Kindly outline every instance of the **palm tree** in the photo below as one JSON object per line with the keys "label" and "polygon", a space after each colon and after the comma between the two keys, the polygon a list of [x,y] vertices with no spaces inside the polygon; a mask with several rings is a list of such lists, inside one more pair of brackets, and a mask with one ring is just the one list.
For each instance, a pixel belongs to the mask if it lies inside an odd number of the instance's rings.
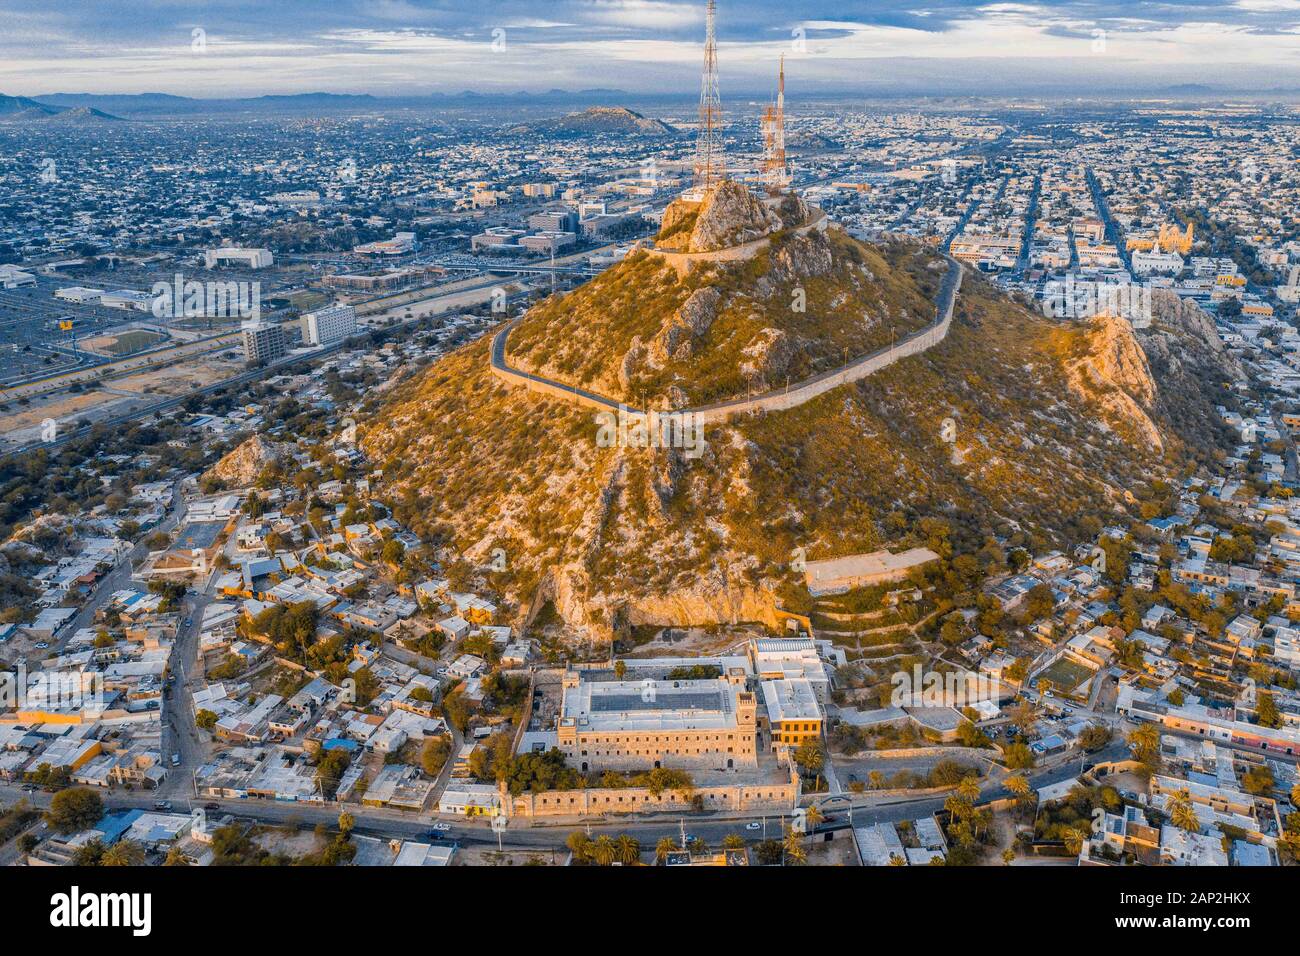
{"label": "palm tree", "polygon": [[724,849],[743,849],[746,845],[744,838],[738,834],[733,833],[725,836],[721,844]]}
{"label": "palm tree", "polygon": [[122,839],[105,851],[99,863],[103,866],[138,866],[143,864],[145,859],[144,849],[138,842],[127,839]]}
{"label": "palm tree", "polygon": [[1002,858],[1005,865],[1010,866],[1016,857],[1015,850],[1009,847],[1003,851]]}
{"label": "palm tree", "polygon": [[1067,827],[1062,834],[1062,836],[1067,852],[1074,856],[1078,856],[1082,850],[1083,843],[1086,838],[1090,836],[1090,832],[1074,827]]}
{"label": "palm tree", "polygon": [[566,844],[572,853],[575,861],[580,863],[586,862],[591,853],[592,845],[589,837],[583,831],[574,831],[567,837]]}
{"label": "palm tree", "polygon": [[1188,790],[1184,788],[1179,790],[1169,801],[1168,806],[1173,825],[1188,832],[1199,832],[1201,828],[1201,823],[1196,813]]}
{"label": "palm tree", "polygon": [[978,779],[973,775],[962,778],[956,789],[957,794],[968,804],[973,804],[980,794],[980,788]]}
{"label": "palm tree", "polygon": [[817,825],[824,821],[824,816],[820,810],[816,805],[812,805],[807,810],[805,816],[806,827],[810,845],[812,840]]}
{"label": "palm tree", "polygon": [[1004,787],[1021,801],[1025,800],[1031,791],[1031,787],[1026,777],[1020,774],[1014,774],[1006,778],[1004,782]]}
{"label": "palm tree", "polygon": [[614,861],[616,850],[614,842],[608,834],[601,834],[593,843],[591,847],[591,857],[596,864],[602,866],[608,866]]}
{"label": "palm tree", "polygon": [[655,852],[656,860],[659,864],[663,864],[669,854],[677,851],[677,846],[671,837],[664,836],[660,838],[657,843]]}
{"label": "palm tree", "polygon": [[166,859],[163,864],[165,866],[190,866],[190,860],[178,846],[174,846],[169,849]]}
{"label": "palm tree", "polygon": [[790,827],[786,827],[784,834],[784,853],[785,865],[804,863],[807,855],[799,835]]}
{"label": "palm tree", "polygon": [[74,866],[92,866],[99,865],[105,852],[105,848],[101,840],[97,838],[89,841],[78,848],[74,856]]}
{"label": "palm tree", "polygon": [[639,861],[640,849],[640,843],[628,834],[621,834],[616,841],[616,858],[625,865],[633,865]]}

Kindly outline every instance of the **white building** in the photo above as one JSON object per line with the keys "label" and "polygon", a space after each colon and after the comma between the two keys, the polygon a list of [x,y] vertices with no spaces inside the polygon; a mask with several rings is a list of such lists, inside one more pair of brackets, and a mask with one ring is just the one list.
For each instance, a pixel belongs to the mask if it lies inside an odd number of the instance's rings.
{"label": "white building", "polygon": [[75,286],[57,289],[53,294],[54,298],[64,301],[79,304],[94,304],[99,302],[104,290]]}
{"label": "white building", "polygon": [[304,342],[309,345],[321,346],[342,340],[355,333],[357,326],[355,310],[351,305],[335,305],[303,314],[302,319]]}
{"label": "white building", "polygon": [[0,265],[0,289],[12,289],[36,284],[36,276],[26,272],[13,265]]}
{"label": "white building", "polygon": [[1144,275],[1159,273],[1175,275],[1181,272],[1184,266],[1184,260],[1177,253],[1151,252],[1138,251],[1132,254],[1132,269],[1135,274]]}
{"label": "white building", "polygon": [[214,269],[222,265],[241,265],[247,268],[256,269],[268,267],[273,264],[273,255],[269,250],[262,248],[257,249],[245,248],[223,247],[218,249],[208,250],[204,253],[205,268]]}

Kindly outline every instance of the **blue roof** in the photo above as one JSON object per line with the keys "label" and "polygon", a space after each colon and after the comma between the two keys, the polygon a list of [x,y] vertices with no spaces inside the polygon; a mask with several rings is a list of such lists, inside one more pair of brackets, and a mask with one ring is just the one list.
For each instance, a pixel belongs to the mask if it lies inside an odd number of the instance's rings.
{"label": "blue roof", "polygon": [[322,749],[327,750],[342,749],[350,751],[355,751],[360,747],[357,741],[344,738],[332,738],[325,741],[322,745]]}
{"label": "blue roof", "polygon": [[110,845],[118,840],[133,824],[143,814],[145,810],[137,809],[108,811],[94,828],[104,833],[105,843]]}

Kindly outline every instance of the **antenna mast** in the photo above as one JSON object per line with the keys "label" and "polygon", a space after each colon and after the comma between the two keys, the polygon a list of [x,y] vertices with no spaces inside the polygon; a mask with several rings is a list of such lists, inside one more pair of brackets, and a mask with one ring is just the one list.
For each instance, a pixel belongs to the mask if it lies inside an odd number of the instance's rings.
{"label": "antenna mast", "polygon": [[764,145],[763,179],[769,193],[776,194],[785,188],[789,182],[786,160],[784,120],[784,55],[781,56],[778,91],[775,105],[770,105],[765,109],[761,123]]}
{"label": "antenna mast", "polygon": [[699,111],[699,121],[694,168],[694,185],[696,190],[702,194],[724,178],[725,170],[723,155],[722,128],[722,116],[717,71],[717,52],[715,27],[716,5],[715,0],[708,0],[706,15],[706,37]]}

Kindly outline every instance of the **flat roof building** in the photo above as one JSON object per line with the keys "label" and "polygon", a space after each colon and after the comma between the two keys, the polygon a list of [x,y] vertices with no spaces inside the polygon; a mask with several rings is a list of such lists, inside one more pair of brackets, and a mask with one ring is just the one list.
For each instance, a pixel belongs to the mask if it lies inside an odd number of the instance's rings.
{"label": "flat roof building", "polygon": [[757,707],[754,693],[726,680],[585,681],[575,672],[565,675],[557,744],[571,764],[583,771],[594,769],[646,769],[659,767],[729,770],[756,766]]}

